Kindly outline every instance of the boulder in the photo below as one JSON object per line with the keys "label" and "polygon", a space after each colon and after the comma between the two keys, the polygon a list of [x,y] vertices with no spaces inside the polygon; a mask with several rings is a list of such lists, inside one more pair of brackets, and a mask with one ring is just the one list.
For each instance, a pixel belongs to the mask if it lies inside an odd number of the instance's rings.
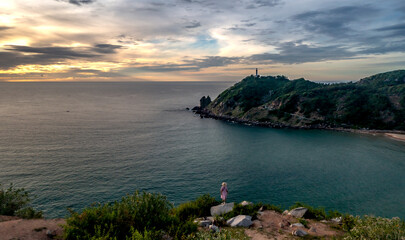
{"label": "boulder", "polygon": [[288,210],[284,210],[286,211],[283,211],[282,215],[288,215],[289,211]]}
{"label": "boulder", "polygon": [[309,234],[305,231],[300,229],[298,229],[294,231],[293,230],[292,235],[296,236],[303,237]]}
{"label": "boulder", "polygon": [[342,217],[338,217],[336,218],[332,218],[331,221],[335,223],[341,224],[342,222]]}
{"label": "boulder", "polygon": [[288,215],[290,215],[296,218],[302,218],[304,216],[308,209],[303,207],[298,207],[300,208],[291,209],[293,210],[289,211]]}
{"label": "boulder", "polygon": [[253,203],[248,201],[242,201],[240,204],[240,205],[245,206],[249,205],[253,205]]}
{"label": "boulder", "polygon": [[228,225],[232,227],[248,227],[252,225],[254,223],[251,220],[252,217],[247,215],[239,215],[237,216],[232,218],[227,221],[227,225]]}
{"label": "boulder", "polygon": [[197,222],[198,224],[198,226],[206,228],[208,227],[213,223],[209,220],[202,220]]}
{"label": "boulder", "polygon": [[295,224],[291,224],[290,227],[305,227],[303,224],[299,223],[293,223]]}
{"label": "boulder", "polygon": [[232,211],[233,207],[234,207],[234,203],[224,203],[226,204],[222,204],[215,206],[211,207],[210,212],[212,216],[217,216],[225,214]]}
{"label": "boulder", "polygon": [[316,233],[317,232],[316,228],[312,227],[309,229],[309,233],[310,232]]}

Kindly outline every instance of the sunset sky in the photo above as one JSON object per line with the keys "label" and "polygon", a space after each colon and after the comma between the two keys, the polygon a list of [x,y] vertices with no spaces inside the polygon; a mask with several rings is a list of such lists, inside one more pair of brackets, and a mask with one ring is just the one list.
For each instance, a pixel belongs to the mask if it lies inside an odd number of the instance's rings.
{"label": "sunset sky", "polygon": [[253,74],[256,66],[262,75],[284,75],[292,79],[301,77],[316,81],[353,81],[377,73],[405,68],[405,0],[370,1],[360,0],[207,0],[44,0],[9,0],[0,2],[0,81],[198,81],[237,81],[247,75]]}

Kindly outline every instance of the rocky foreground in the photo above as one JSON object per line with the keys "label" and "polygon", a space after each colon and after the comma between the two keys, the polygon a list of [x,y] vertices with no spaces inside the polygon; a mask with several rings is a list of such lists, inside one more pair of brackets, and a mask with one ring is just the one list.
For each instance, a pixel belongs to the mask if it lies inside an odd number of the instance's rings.
{"label": "rocky foreground", "polygon": [[[226,227],[240,227],[245,228],[245,234],[253,240],[278,239],[292,239],[302,237],[311,237],[327,239],[337,238],[343,236],[344,232],[337,227],[341,224],[341,218],[336,218],[329,221],[324,220],[320,221],[304,219],[305,213],[309,210],[303,207],[299,207],[291,210],[291,211],[286,210],[281,214],[273,210],[267,210],[259,211],[257,216],[239,215],[226,221]],[[222,218],[217,216],[231,212],[235,203],[219,204],[218,206],[211,207],[211,216],[197,219],[195,221],[202,229],[206,229],[212,232],[217,232],[222,229],[216,225],[221,225]],[[240,205],[248,205],[253,203],[244,201]]]}
{"label": "rocky foreground", "polygon": [[[195,221],[199,226],[201,231],[209,231],[213,233],[218,232],[225,228],[244,228],[245,234],[253,240],[278,239],[291,239],[303,237],[319,237],[325,239],[330,239],[343,236],[344,232],[338,229],[339,224],[341,224],[341,219],[337,218],[330,221],[318,221],[303,218],[308,209],[302,207],[294,209],[290,211],[285,211],[281,214],[272,210],[259,211],[257,216],[240,215],[230,219],[225,222],[225,226],[219,227],[222,225],[220,216],[233,210],[235,203],[219,204],[211,208],[211,216],[196,219]],[[20,219],[16,217],[0,216],[0,240],[9,240],[13,239],[28,240],[62,239],[63,229],[60,225],[65,224],[65,219],[34,219],[30,220]],[[241,205],[248,205],[253,203],[243,201]],[[305,223],[304,226],[300,221]]]}

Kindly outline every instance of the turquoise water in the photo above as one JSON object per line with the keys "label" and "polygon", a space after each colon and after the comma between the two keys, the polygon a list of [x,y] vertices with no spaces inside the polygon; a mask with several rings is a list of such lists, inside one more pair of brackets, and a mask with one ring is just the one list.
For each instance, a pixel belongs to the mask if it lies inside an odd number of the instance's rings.
{"label": "turquoise water", "polygon": [[210,119],[201,119],[184,108],[197,105],[200,97],[207,94],[213,98],[232,83],[154,83],[0,83],[0,184],[7,185],[12,182],[18,187],[24,187],[35,195],[34,206],[43,211],[47,217],[63,217],[67,215],[67,208],[78,210],[95,202],[113,201],[137,189],[163,193],[176,205],[208,192],[219,199],[220,182],[228,181],[230,201],[261,201],[288,207],[297,201],[353,214],[371,214],[388,217],[398,216],[405,217],[405,144],[384,137],[358,134],[313,130],[271,129],[238,125]]}

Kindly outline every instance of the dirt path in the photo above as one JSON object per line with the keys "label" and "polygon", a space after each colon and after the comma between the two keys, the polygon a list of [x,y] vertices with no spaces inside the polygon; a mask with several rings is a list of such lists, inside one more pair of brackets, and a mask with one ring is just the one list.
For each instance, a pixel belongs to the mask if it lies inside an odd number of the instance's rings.
{"label": "dirt path", "polygon": [[[30,220],[22,219],[17,219],[14,217],[8,217],[0,216],[0,240],[46,240],[50,239],[47,235],[48,230],[57,236],[61,236],[63,232],[62,231],[62,227],[60,227],[60,224],[65,224],[65,219],[52,219],[48,220],[44,219],[34,219]],[[52,239],[58,239],[57,237]]]}
{"label": "dirt path", "polygon": [[311,220],[307,220],[308,224],[308,228],[302,227],[291,227],[290,224],[296,223],[299,221],[291,216],[281,214],[274,211],[265,211],[257,217],[259,219],[255,221],[253,227],[245,230],[246,235],[252,238],[252,240],[294,239],[299,238],[292,235],[292,232],[299,229],[303,230],[308,233],[312,237],[318,237],[324,239],[331,239],[344,235],[343,231],[333,228],[334,224],[330,223],[324,223],[316,221]]}

